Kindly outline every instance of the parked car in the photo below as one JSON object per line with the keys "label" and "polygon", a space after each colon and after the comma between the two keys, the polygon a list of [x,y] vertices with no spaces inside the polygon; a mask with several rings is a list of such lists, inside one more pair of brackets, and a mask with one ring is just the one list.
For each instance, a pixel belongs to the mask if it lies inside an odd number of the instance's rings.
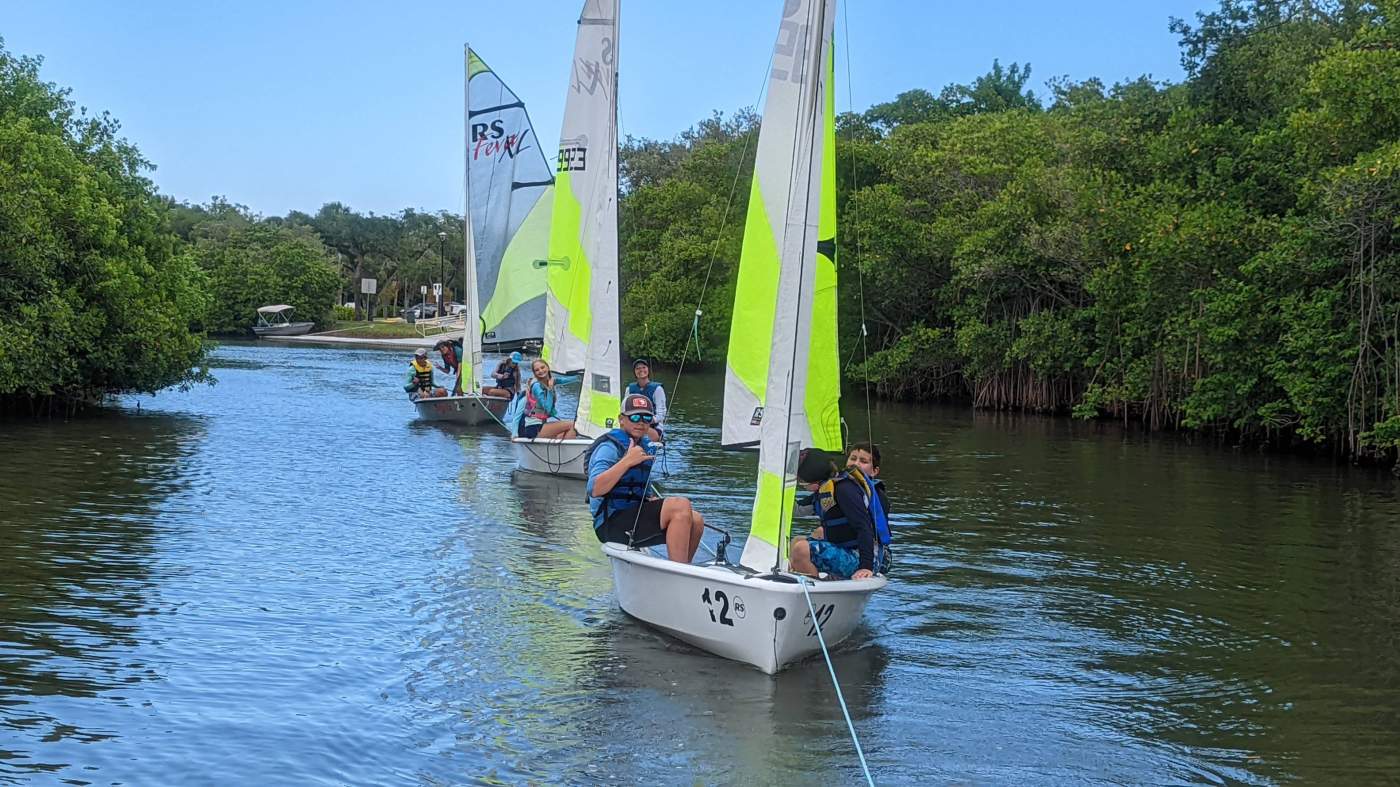
{"label": "parked car", "polygon": [[460,315],[466,308],[465,304],[462,304],[453,302],[449,302],[445,307],[448,315],[455,317]]}
{"label": "parked car", "polygon": [[432,303],[419,303],[401,311],[400,316],[406,320],[422,320],[436,317],[437,313],[436,305]]}

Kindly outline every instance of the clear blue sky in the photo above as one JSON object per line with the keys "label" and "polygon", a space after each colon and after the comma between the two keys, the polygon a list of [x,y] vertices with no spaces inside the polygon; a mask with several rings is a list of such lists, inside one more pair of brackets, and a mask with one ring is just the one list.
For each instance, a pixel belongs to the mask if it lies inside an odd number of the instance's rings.
{"label": "clear blue sky", "polygon": [[[0,3],[0,34],[11,54],[44,55],[43,78],[71,88],[77,104],[116,115],[128,136],[159,169],[151,175],[164,193],[198,203],[218,193],[268,216],[339,200],[361,211],[461,209],[462,44],[468,41],[526,102],[542,140],[557,138],[580,0],[467,0],[388,3],[353,0],[265,2],[12,0]],[[1175,82],[1182,78],[1175,38],[1167,31],[1168,16],[1187,17],[1216,6],[1215,0],[959,0],[849,0],[838,13],[838,47],[849,38],[852,103],[859,110],[916,86],[933,90],[986,73],[993,59],[1033,64],[1033,89],[1043,95],[1050,76],[1100,77],[1109,83],[1144,75]],[[773,42],[781,0],[623,0],[620,64],[623,134],[670,138],[716,109],[727,112],[755,102]],[[837,90],[838,109],[850,108],[844,83]],[[845,56],[838,54],[838,79],[844,82]]]}

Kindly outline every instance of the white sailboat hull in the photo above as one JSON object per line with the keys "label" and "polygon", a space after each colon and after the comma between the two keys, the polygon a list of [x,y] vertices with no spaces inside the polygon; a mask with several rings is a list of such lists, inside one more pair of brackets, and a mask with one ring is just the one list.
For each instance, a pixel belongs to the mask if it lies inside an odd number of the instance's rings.
{"label": "white sailboat hull", "polygon": [[[624,612],[689,644],[719,656],[752,665],[769,675],[819,652],[821,648],[801,584],[797,582],[767,579],[727,566],[681,564],[658,557],[648,551],[632,550],[622,545],[608,543],[601,548],[611,561],[619,606]],[[886,585],[886,578],[877,576],[870,579],[811,583],[806,587],[821,624],[821,633],[829,648],[846,639],[859,623],[870,595]]]}
{"label": "white sailboat hull", "polygon": [[437,397],[418,399],[413,402],[419,419],[471,425],[490,424],[499,423],[509,403],[508,398],[469,394],[460,396]]}
{"label": "white sailboat hull", "polygon": [[547,439],[514,437],[512,443],[518,469],[530,472],[583,480],[587,480],[587,469],[583,455],[594,440],[585,438],[563,439]]}

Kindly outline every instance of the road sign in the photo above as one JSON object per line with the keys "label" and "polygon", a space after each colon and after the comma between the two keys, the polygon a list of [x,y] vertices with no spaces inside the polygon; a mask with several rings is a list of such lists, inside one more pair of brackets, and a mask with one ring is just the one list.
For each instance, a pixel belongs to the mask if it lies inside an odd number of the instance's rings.
{"label": "road sign", "polygon": [[435,296],[440,296],[442,293],[442,283],[433,283],[433,292]]}
{"label": "road sign", "polygon": [[377,290],[377,280],[373,278],[361,278],[361,292],[364,294],[376,294]]}
{"label": "road sign", "polygon": [[427,289],[428,289],[426,285],[421,285],[420,288],[420,294],[425,295],[426,295]]}

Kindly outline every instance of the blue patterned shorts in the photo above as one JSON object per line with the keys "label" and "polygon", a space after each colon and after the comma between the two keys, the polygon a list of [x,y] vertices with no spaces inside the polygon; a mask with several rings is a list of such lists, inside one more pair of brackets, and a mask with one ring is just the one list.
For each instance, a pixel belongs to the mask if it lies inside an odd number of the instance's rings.
{"label": "blue patterned shorts", "polygon": [[[809,539],[810,557],[817,570],[839,578],[850,578],[859,568],[859,553],[857,548],[845,549],[823,539]],[[882,549],[877,546],[879,557],[879,565],[877,573],[888,574],[891,560],[888,547]]]}

